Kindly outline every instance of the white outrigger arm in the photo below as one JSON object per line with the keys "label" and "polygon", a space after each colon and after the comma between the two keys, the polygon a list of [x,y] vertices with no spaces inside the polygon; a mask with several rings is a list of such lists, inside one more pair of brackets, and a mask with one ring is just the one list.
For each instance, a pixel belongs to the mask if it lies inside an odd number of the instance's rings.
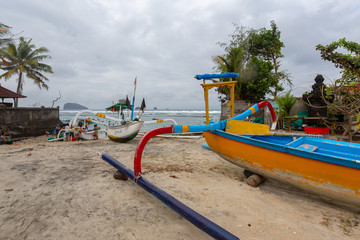
{"label": "white outrigger arm", "polygon": [[116,118],[100,113],[101,112],[96,112],[89,110],[85,110],[78,112],[75,116],[75,117],[71,119],[69,124],[70,128],[76,127],[75,126],[78,118],[81,114],[86,113],[93,114],[95,116],[106,119],[119,122],[123,121],[124,120],[120,118]]}

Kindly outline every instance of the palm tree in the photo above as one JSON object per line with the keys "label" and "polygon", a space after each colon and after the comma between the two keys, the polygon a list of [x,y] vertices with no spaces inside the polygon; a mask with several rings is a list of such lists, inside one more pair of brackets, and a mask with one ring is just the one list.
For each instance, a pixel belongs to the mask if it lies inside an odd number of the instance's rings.
{"label": "palm tree", "polygon": [[279,107],[279,113],[278,117],[280,121],[279,122],[283,124],[283,127],[287,126],[286,125],[284,122],[284,118],[289,117],[292,108],[296,102],[297,100],[297,98],[292,95],[291,96],[291,91],[287,92],[287,93],[280,96],[276,96],[275,99],[275,100]]}
{"label": "palm tree", "polygon": [[[28,78],[33,79],[35,84],[41,89],[42,88],[48,89],[48,85],[44,82],[50,80],[40,72],[53,73],[51,66],[41,63],[44,59],[52,58],[48,55],[45,55],[49,50],[43,47],[36,49],[35,45],[31,43],[31,38],[28,42],[22,37],[20,37],[18,45],[11,43],[4,49],[0,49],[0,54],[10,63],[7,66],[4,62],[0,62],[0,68],[6,72],[4,74],[0,75],[0,79],[5,78],[3,79],[7,80],[14,75],[18,75],[17,93],[22,94],[24,79],[25,75]],[[14,106],[18,107],[18,102],[16,98]]]}
{"label": "palm tree", "polygon": [[[218,69],[221,73],[228,72],[233,72],[241,74],[244,67],[245,57],[243,52],[241,48],[230,48],[227,54],[222,56],[216,56],[212,59],[216,65],[217,71]],[[242,95],[243,87],[243,83],[240,78],[233,79],[239,82],[235,85],[235,99],[240,99]],[[230,90],[226,87],[220,87],[216,90],[221,94],[227,96],[231,95],[230,94]],[[229,80],[224,80],[227,81]]]}
{"label": "palm tree", "polygon": [[[10,28],[10,27],[4,24],[0,23],[0,48],[4,46],[4,45],[12,42],[12,35],[9,30]],[[3,63],[7,65],[8,64],[2,56],[0,52],[0,58]]]}
{"label": "palm tree", "polygon": [[12,36],[13,36],[10,31],[9,32],[10,27],[4,24],[3,25],[0,21],[0,47],[1,47],[6,44],[11,42],[12,40]]}
{"label": "palm tree", "polygon": [[275,101],[276,101],[279,107],[279,118],[281,119],[285,117],[289,117],[290,116],[291,108],[293,107],[297,100],[297,98],[292,95],[291,96],[291,91],[287,92],[287,93],[280,96],[275,97]]}

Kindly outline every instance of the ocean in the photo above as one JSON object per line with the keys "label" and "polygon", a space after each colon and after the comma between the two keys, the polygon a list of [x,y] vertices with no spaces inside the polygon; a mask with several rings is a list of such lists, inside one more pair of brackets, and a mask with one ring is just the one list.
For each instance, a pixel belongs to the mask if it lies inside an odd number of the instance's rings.
{"label": "ocean", "polygon": [[[141,121],[148,121],[158,119],[171,119],[175,120],[178,125],[197,125],[204,124],[206,119],[206,115],[205,110],[190,110],[186,109],[180,110],[146,110],[141,117]],[[67,123],[80,111],[76,110],[60,110],[59,117],[63,123]],[[160,127],[168,126],[174,123],[172,122],[162,122],[164,123],[150,124],[144,125],[140,131],[141,132],[146,132],[152,129]],[[221,111],[219,110],[209,110],[209,117],[210,121],[217,121],[220,119]],[[89,110],[98,113],[106,114],[113,117],[118,117],[118,113],[108,112],[104,110]],[[87,113],[83,113],[80,117],[89,117],[93,119],[97,119],[102,121],[105,119],[95,117],[94,115]],[[137,109],[134,112],[134,117],[138,116],[140,113]],[[126,111],[124,111],[125,119],[129,116]],[[91,126],[88,127],[91,128]]]}

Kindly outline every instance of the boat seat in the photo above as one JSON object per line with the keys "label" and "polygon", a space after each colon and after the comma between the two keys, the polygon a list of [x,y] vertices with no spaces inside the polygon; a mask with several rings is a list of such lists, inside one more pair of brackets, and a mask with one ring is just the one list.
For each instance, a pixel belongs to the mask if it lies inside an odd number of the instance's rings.
{"label": "boat seat", "polygon": [[313,145],[307,144],[303,144],[297,147],[298,150],[302,150],[306,151],[313,152],[318,149],[318,147]]}

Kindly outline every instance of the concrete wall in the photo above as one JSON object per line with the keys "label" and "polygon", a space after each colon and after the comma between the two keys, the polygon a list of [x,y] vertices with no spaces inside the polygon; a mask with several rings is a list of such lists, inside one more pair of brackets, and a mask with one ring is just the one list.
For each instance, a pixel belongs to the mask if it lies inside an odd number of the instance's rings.
{"label": "concrete wall", "polygon": [[[240,100],[236,100],[235,103],[234,114],[235,116],[242,113],[243,112],[255,104],[256,102],[251,103],[247,101]],[[254,118],[260,117],[264,119],[264,123],[270,125],[272,124],[272,120],[270,112],[267,107],[264,107],[254,114],[250,116]],[[297,115],[299,111],[303,111],[308,112],[308,106],[303,102],[301,98],[299,98],[294,105],[291,110],[291,115]],[[221,115],[220,120],[223,120],[229,118],[230,114],[230,107],[226,107],[226,103],[221,105]],[[273,100],[269,100],[267,101],[273,102]],[[275,111],[276,113],[276,108]]]}
{"label": "concrete wall", "polygon": [[[240,114],[245,111],[256,103],[256,102],[253,103],[248,101],[240,100],[235,100],[234,105],[234,116],[236,116]],[[222,120],[226,119],[230,117],[230,107],[226,107],[227,103],[225,103],[221,105],[221,115],[220,120]],[[260,117],[264,117],[264,111],[265,110],[261,109],[259,111],[252,115],[250,116],[255,118]]]}
{"label": "concrete wall", "polygon": [[6,107],[0,106],[0,131],[5,133],[10,134],[14,137],[37,136],[41,135],[45,133],[45,131],[52,131],[56,126],[56,124],[61,123],[59,119],[59,108],[16,108]]}

